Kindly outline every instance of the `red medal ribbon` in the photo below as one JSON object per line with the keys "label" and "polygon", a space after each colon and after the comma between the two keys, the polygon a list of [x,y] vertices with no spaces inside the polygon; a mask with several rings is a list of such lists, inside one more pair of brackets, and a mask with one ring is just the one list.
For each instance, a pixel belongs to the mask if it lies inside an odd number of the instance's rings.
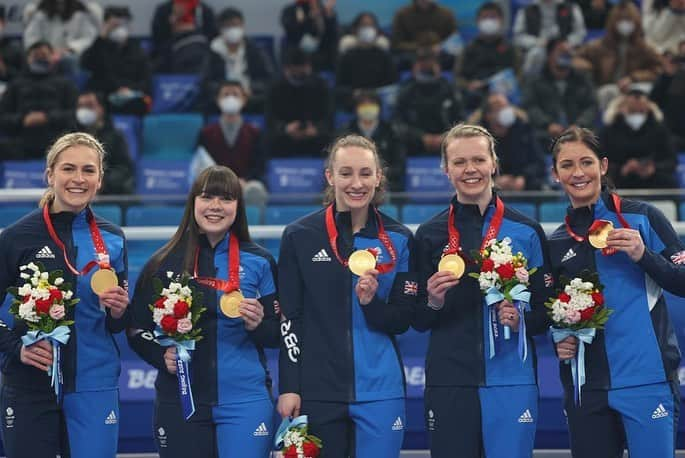
{"label": "red medal ribbon", "polygon": [[65,263],[68,269],[75,275],[86,275],[96,264],[102,269],[111,269],[110,265],[108,251],[94,217],[93,213],[89,207],[86,208],[86,218],[88,222],[92,240],[96,251],[97,260],[93,260],[87,263],[85,267],[80,271],[71,264],[66,253],[66,248],[56,232],[49,213],[49,205],[44,205],[42,215],[49,234],[54,243],[62,250]]}
{"label": "red medal ribbon", "polygon": [[[391,261],[383,264],[377,264],[375,268],[381,275],[389,272],[395,267],[397,256],[396,251],[385,229],[377,209],[373,207],[376,218],[378,230],[378,238],[390,255]],[[338,250],[337,245],[338,232],[335,223],[333,203],[326,210],[325,219],[327,232],[331,247],[336,257],[341,264],[346,267],[348,266],[348,260],[341,257]],[[377,249],[373,248],[366,249],[377,258],[379,254]]]}
{"label": "red medal ribbon", "polygon": [[[504,202],[497,196],[495,196],[495,212],[481,244],[480,251],[483,251],[489,241],[496,238],[503,220],[504,210]],[[448,248],[444,250],[443,255],[461,253],[460,240],[460,234],[454,223],[454,205],[450,205],[448,220]]]}
{"label": "red medal ribbon", "polygon": [[[621,212],[621,198],[616,194],[611,192],[611,196],[617,217],[623,228],[629,229],[630,225],[625,219]],[[567,214],[565,220],[565,227],[568,234],[575,240],[582,243],[587,240],[587,236],[580,236],[571,229],[569,217]],[[600,228],[604,224],[599,220],[595,220],[588,229],[588,234],[589,234]],[[602,255],[611,255],[615,253],[615,249],[606,247],[601,249]]]}
{"label": "red medal ribbon", "polygon": [[240,286],[239,271],[240,258],[239,247],[239,242],[236,236],[229,233],[228,271],[228,280],[223,280],[211,277],[198,277],[198,271],[199,247],[197,248],[194,263],[194,275],[195,279],[198,283],[211,288],[217,290],[227,293],[238,290]]}

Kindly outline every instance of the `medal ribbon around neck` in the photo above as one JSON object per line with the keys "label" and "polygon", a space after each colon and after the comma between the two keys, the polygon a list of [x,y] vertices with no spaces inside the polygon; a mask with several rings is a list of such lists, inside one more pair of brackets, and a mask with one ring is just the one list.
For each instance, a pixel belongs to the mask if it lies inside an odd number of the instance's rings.
{"label": "medal ribbon around neck", "polygon": [[228,280],[223,280],[212,277],[202,277],[198,276],[199,246],[196,250],[194,264],[194,275],[195,279],[198,283],[216,290],[222,291],[226,294],[238,290],[240,285],[239,274],[240,257],[239,248],[239,242],[236,236],[229,233],[228,269]]}
{"label": "medal ribbon around neck", "polygon": [[[625,219],[621,211],[621,199],[617,194],[613,193],[611,195],[617,217],[623,228],[629,229],[630,225]],[[581,243],[587,240],[588,236],[582,236],[576,233],[571,229],[569,216],[565,215],[565,227],[568,234],[576,241]],[[595,219],[588,229],[588,234],[590,234],[602,226],[603,222]],[[601,251],[603,255],[612,255],[617,251],[612,248],[602,248]]]}
{"label": "medal ribbon around neck", "polygon": [[[490,222],[490,224],[482,241],[480,249],[482,251],[490,240],[495,239],[497,236],[503,220],[504,210],[504,202],[497,196],[495,196],[495,212]],[[448,220],[448,248],[443,253],[443,255],[454,254],[461,253],[460,240],[460,235],[459,231],[453,223],[454,219],[454,205],[450,205]]]}
{"label": "medal ribbon around neck", "polygon": [[[385,229],[377,209],[373,207],[376,218],[378,230],[378,238],[390,255],[391,261],[387,263],[377,264],[375,268],[380,274],[388,273],[393,269],[396,263],[397,255],[396,251]],[[348,260],[342,258],[338,250],[337,245],[338,232],[335,223],[333,203],[326,210],[325,219],[327,232],[331,248],[339,262],[344,266],[348,268]],[[377,258],[379,254],[377,249],[370,248],[366,250],[373,254]]]}
{"label": "medal ribbon around neck", "polygon": [[111,270],[108,251],[94,217],[93,213],[89,207],[86,208],[86,218],[88,222],[92,240],[96,251],[97,260],[93,260],[87,263],[85,267],[80,271],[72,265],[68,258],[65,245],[58,236],[52,223],[49,211],[48,205],[43,206],[43,219],[49,234],[54,243],[62,250],[65,263],[68,269],[75,275],[85,275],[97,265],[103,270],[107,269]]}

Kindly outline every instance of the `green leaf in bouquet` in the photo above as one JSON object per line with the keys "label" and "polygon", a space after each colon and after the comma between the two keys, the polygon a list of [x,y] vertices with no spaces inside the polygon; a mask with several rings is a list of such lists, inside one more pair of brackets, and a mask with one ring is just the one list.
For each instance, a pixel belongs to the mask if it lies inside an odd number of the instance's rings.
{"label": "green leaf in bouquet", "polygon": [[161,295],[161,292],[163,288],[164,290],[164,286],[162,282],[159,278],[155,277],[154,277],[152,281],[153,291],[154,295],[157,296]]}
{"label": "green leaf in bouquet", "polygon": [[467,275],[470,277],[475,279],[478,280],[480,274],[475,272],[469,272]]}

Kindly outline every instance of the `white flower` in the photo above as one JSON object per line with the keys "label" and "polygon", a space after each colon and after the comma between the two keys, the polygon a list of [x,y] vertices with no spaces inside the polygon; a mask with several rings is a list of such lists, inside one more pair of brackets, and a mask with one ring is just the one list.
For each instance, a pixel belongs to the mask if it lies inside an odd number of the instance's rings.
{"label": "white flower", "polygon": [[173,277],[174,273],[172,271],[168,271],[166,272],[167,278],[171,279]]}
{"label": "white flower", "polygon": [[34,263],[32,262],[27,265],[27,266],[29,269],[35,271],[33,272],[38,272],[39,270],[38,266]]}
{"label": "white flower", "polygon": [[40,275],[40,279],[44,280],[48,280],[49,277],[49,273],[47,272],[42,272]]}
{"label": "white flower", "polygon": [[55,286],[59,286],[63,284],[64,282],[64,278],[60,277],[57,277],[54,282]]}
{"label": "white flower", "polygon": [[187,286],[183,286],[180,291],[180,294],[185,297],[187,297],[191,296],[192,292],[190,288]]}
{"label": "white flower", "polygon": [[63,292],[63,297],[65,300],[69,300],[70,299],[73,297],[73,292],[70,290]]}
{"label": "white flower", "polygon": [[22,271],[27,269],[28,267],[27,265],[23,265],[21,266],[20,266],[19,270]]}
{"label": "white flower", "polygon": [[39,282],[39,280],[34,276],[35,277],[31,278],[31,283],[33,286],[37,286]]}
{"label": "white flower", "polygon": [[491,272],[482,272],[479,276],[479,286],[482,291],[487,291],[491,287],[496,286],[499,279],[499,275],[495,271]]}
{"label": "white flower", "polygon": [[32,292],[32,288],[30,284],[25,284],[19,288],[18,289],[18,294],[21,296],[25,296],[31,293]]}
{"label": "white flower", "polygon": [[171,282],[169,285],[169,290],[170,292],[175,293],[179,291],[181,289],[182,285],[179,283],[175,282]]}
{"label": "white flower", "polygon": [[153,314],[153,321],[158,325],[160,325],[162,319],[166,314],[167,316],[167,312],[165,309],[155,308],[154,307]]}
{"label": "white flower", "polygon": [[31,277],[28,274],[24,273],[20,273],[20,277],[23,279],[28,279]]}
{"label": "white flower", "polygon": [[33,322],[38,322],[40,319],[35,312],[35,305],[34,301],[29,301],[24,303],[19,306],[19,316],[26,321]]}

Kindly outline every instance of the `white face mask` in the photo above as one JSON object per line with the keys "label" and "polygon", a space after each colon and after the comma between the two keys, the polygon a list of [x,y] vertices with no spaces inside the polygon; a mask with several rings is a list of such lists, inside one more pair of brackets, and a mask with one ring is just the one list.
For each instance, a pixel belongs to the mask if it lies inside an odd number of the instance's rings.
{"label": "white face mask", "polygon": [[363,26],[358,29],[357,34],[359,41],[365,43],[371,43],[375,40],[377,33],[375,28],[371,26]]}
{"label": "white face mask", "polygon": [[505,127],[509,127],[514,124],[516,119],[516,115],[514,110],[512,106],[507,106],[499,111],[497,115],[497,120],[499,124]]}
{"label": "white face mask", "polygon": [[635,29],[635,26],[632,20],[620,20],[617,24],[617,30],[622,36],[626,37],[631,35]]}
{"label": "white face mask", "polygon": [[222,113],[233,115],[239,113],[242,107],[242,100],[238,97],[233,95],[229,95],[220,99],[219,104]]}
{"label": "white face mask", "polygon": [[646,121],[647,117],[646,113],[632,113],[624,115],[625,121],[631,129],[635,131],[639,130]]}
{"label": "white face mask", "polygon": [[227,43],[231,44],[235,44],[241,41],[244,35],[244,31],[242,27],[232,26],[233,27],[228,27],[222,30],[222,36]]}
{"label": "white face mask", "polygon": [[97,114],[94,109],[86,108],[78,108],[76,112],[76,116],[77,120],[80,124],[84,126],[89,127],[95,124],[97,120]]}
{"label": "white face mask", "polygon": [[497,35],[500,31],[500,21],[496,19],[492,18],[486,18],[478,21],[478,28],[481,33],[485,35]]}
{"label": "white face mask", "polygon": [[319,43],[319,39],[316,37],[307,33],[307,34],[303,35],[300,41],[299,48],[306,53],[310,54],[314,52],[318,49]]}
{"label": "white face mask", "polygon": [[120,44],[124,43],[127,39],[129,35],[128,28],[125,26],[118,26],[110,32],[109,36],[110,40]]}

